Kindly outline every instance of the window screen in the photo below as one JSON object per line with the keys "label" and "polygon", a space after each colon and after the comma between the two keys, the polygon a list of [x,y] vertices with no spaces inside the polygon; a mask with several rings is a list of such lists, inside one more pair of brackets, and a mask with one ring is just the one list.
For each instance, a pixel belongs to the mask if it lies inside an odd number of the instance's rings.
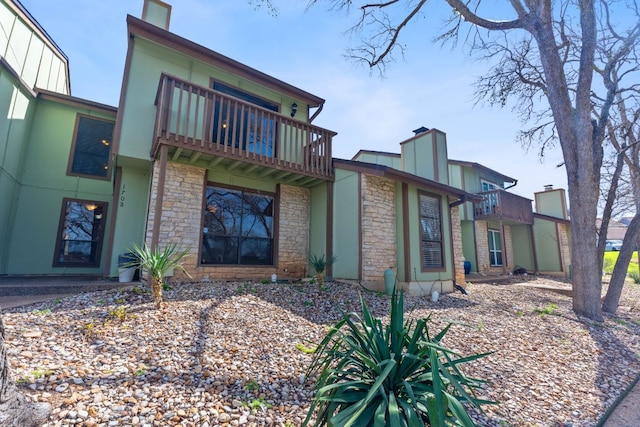
{"label": "window screen", "polygon": [[443,257],[443,248],[441,218],[440,198],[436,196],[421,194],[419,196],[420,222],[421,254],[421,265],[422,269],[439,269],[444,266]]}

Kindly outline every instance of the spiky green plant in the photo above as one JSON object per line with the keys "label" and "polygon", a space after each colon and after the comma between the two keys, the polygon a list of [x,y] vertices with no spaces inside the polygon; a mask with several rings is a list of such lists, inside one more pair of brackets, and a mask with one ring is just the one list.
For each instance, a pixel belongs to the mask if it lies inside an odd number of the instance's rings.
{"label": "spiky green plant", "polygon": [[313,254],[308,257],[309,262],[314,269],[317,275],[318,283],[318,291],[321,292],[324,284],[324,277],[326,269],[337,261],[337,257],[333,256],[325,257],[325,253],[320,256]]}
{"label": "spiky green plant", "polygon": [[314,426],[432,426],[475,426],[462,403],[468,403],[479,408],[481,404],[496,403],[477,398],[475,391],[485,381],[465,376],[459,368],[461,364],[482,358],[491,352],[463,357],[439,344],[450,327],[451,323],[433,337],[429,334],[428,325],[429,317],[414,322],[410,320],[404,321],[403,295],[394,292],[391,299],[390,323],[384,327],[380,319],[375,319],[361,296],[361,315],[342,313],[342,318],[328,333],[317,348],[315,357],[308,370],[307,375],[318,375],[317,391],[303,426],[308,426],[315,413]]}
{"label": "spiky green plant", "polygon": [[191,277],[187,271],[183,268],[182,263],[183,259],[189,254],[190,248],[182,249],[178,243],[173,242],[161,249],[159,247],[151,248],[145,245],[141,247],[133,243],[131,251],[137,258],[125,267],[139,266],[142,271],[146,271],[148,275],[155,304],[156,309],[161,308],[163,300],[162,294],[165,276],[173,269],[180,269],[186,276]]}

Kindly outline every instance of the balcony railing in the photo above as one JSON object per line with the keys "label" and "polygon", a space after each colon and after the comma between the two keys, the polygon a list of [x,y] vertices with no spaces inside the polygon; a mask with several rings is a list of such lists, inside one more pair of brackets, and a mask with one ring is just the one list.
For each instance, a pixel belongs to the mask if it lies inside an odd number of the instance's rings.
{"label": "balcony railing", "polygon": [[332,154],[331,143],[334,132],[302,122],[214,90],[163,74],[160,81],[156,102],[157,107],[156,124],[151,155],[155,157],[161,144],[232,159],[319,178],[329,179],[333,177],[331,164]]}
{"label": "balcony railing", "polygon": [[474,203],[474,218],[482,220],[501,219],[520,223],[533,224],[533,214],[531,200],[502,190],[493,190],[478,194],[483,197],[483,201]]}

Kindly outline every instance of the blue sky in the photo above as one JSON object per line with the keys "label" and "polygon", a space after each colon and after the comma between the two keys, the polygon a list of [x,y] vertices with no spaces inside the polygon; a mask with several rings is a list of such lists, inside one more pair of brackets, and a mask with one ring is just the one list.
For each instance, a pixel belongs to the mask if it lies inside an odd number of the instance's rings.
{"label": "blue sky", "polygon": [[[413,135],[412,130],[422,126],[439,129],[447,133],[449,158],[477,162],[518,180],[518,185],[510,191],[532,199],[534,191],[542,191],[544,185],[551,184],[558,188],[567,188],[564,168],[555,167],[563,160],[559,148],[547,151],[544,163],[540,163],[535,147],[527,152],[516,141],[517,131],[526,127],[512,111],[473,104],[473,81],[488,66],[469,57],[460,48],[442,47],[431,42],[442,24],[443,6],[433,6],[433,16],[424,17],[408,31],[402,42],[406,45],[405,54],[388,67],[384,77],[344,58],[345,49],[358,41],[345,32],[354,19],[339,12],[330,12],[322,4],[306,11],[306,0],[276,0],[280,13],[274,17],[242,0],[168,0],[172,5],[171,28],[172,32],[326,99],[325,108],[313,123],[338,132],[333,147],[333,156],[349,159],[361,149],[400,153],[399,142]],[[72,95],[82,98],[117,106],[127,45],[126,14],[141,17],[143,0],[20,0],[69,57]]]}

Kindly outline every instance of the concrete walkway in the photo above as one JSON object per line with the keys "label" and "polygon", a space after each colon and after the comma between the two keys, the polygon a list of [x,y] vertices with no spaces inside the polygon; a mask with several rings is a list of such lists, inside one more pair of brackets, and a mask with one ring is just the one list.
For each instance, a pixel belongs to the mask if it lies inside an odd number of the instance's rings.
{"label": "concrete walkway", "polygon": [[[18,277],[12,276],[0,276],[0,309],[7,309],[74,295],[79,293],[118,288],[129,285],[112,280],[103,279],[96,276],[22,276]],[[640,381],[637,381],[634,387],[611,409],[605,415],[597,427],[640,427]]]}
{"label": "concrete walkway", "polygon": [[635,386],[631,389],[627,395],[623,397],[613,409],[605,415],[605,417],[597,427],[636,427],[640,426],[640,381],[636,381]]}
{"label": "concrete walkway", "polygon": [[63,277],[57,276],[0,276],[0,309],[4,310],[12,308],[74,295],[79,293],[110,289],[122,287],[128,285],[127,283],[120,283],[116,281],[104,279],[96,276],[88,276],[67,276]]}

